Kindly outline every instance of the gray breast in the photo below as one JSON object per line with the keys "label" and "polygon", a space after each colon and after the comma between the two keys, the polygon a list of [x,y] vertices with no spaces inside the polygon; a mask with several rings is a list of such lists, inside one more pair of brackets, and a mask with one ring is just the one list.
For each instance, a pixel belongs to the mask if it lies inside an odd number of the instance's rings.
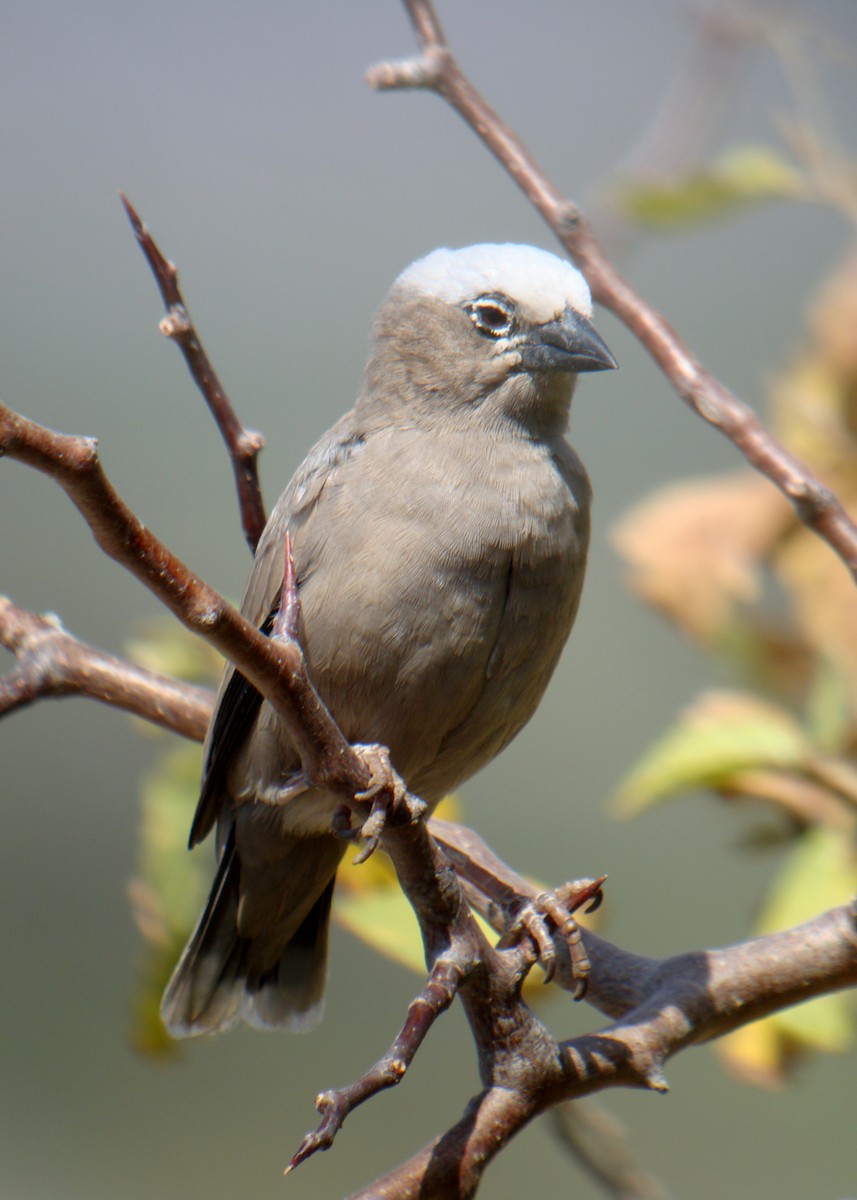
{"label": "gray breast", "polygon": [[[393,762],[412,790],[433,804],[490,760],[526,723],[540,700],[573,623],[579,599],[588,542],[589,487],[582,466],[564,441],[551,446],[521,438],[492,441],[446,433],[439,448],[428,431],[379,431],[342,463],[292,530],[305,627],[304,643],[312,678],[349,740],[389,745]],[[239,758],[254,769],[244,792],[279,781],[298,764],[288,738],[265,705],[255,735]],[[400,488],[390,490],[386,476],[394,460]]]}

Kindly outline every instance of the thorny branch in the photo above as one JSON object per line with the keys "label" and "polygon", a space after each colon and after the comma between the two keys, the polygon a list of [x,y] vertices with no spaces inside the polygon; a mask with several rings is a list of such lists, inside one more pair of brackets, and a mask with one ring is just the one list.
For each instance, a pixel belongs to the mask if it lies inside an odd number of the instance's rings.
{"label": "thorny branch", "polygon": [[751,408],[703,368],[667,321],[630,286],[600,247],[590,227],[576,205],[559,193],[520,140],[483,98],[457,64],[430,0],[404,0],[420,50],[418,58],[379,64],[366,73],[369,84],[379,90],[420,88],[436,92],[464,119],[527,196],[586,277],[595,300],[613,312],[645,346],[684,402],[733,442],[753,467],[769,478],[792,503],[800,520],[830,544],[857,580],[857,528],[833,493],[767,431]]}
{"label": "thorny branch", "polygon": [[[278,711],[299,749],[305,774],[315,783],[337,792],[360,812],[357,796],[375,782],[362,755],[347,743],[309,681],[300,647],[285,635],[267,639],[162,545],[125,505],[102,470],[92,439],[56,434],[0,405],[0,454],[23,462],[56,479],[82,514],[103,551],[138,578],[185,626],[221,650]],[[418,915],[428,963],[433,966],[442,954],[463,981],[460,994],[476,1037],[483,1077],[506,1076],[506,1057],[498,1052],[497,1021],[505,1021],[507,1043],[514,1028],[516,1040],[525,1042],[532,1052],[553,1039],[519,999],[519,983],[535,958],[526,940],[502,952],[490,947],[457,886],[455,873],[423,823],[410,820],[420,802],[406,796],[406,804],[391,812],[382,841],[394,864],[402,887]]]}
{"label": "thorny branch", "polygon": [[[537,956],[532,938],[504,938],[492,948],[475,922],[466,899],[505,935],[514,916],[537,897],[532,886],[498,860],[473,832],[446,823],[410,821],[414,806],[406,804],[385,827],[382,839],[420,923],[430,974],[390,1052],[353,1085],[321,1095],[322,1123],[303,1142],[291,1165],[328,1146],[352,1108],[401,1078],[437,1016],[459,995],[473,1031],[483,1089],[449,1131],[358,1196],[450,1198],[473,1196],[488,1163],[527,1121],[561,1102],[618,1084],[664,1090],[663,1066],[672,1053],[798,1001],[857,983],[857,913],[853,907],[832,910],[804,927],[722,950],[652,960],[628,953],[585,931],[582,936],[593,971],[587,999],[614,1023],[598,1033],[557,1041],[521,1000],[521,984]],[[311,685],[286,612],[277,638],[265,638],[163,546],[124,504],[102,471],[92,440],[53,434],[0,405],[0,451],[56,478],[82,513],[102,549],[144,583],[190,629],[215,646],[260,690],[281,715],[301,753],[305,774],[361,809],[354,797],[373,782],[366,761],[343,737]],[[370,78],[379,87],[427,87],[440,93],[470,123],[521,186],[586,274],[596,298],[617,313],[648,348],[684,399],[707,420],[723,430],[794,502],[802,516],[857,571],[856,530],[832,496],[764,432],[753,414],[700,367],[661,317],[635,295],[607,261],[575,207],[558,195],[514,135],[488,107],[456,65],[428,0],[405,0],[423,53],[415,61],[376,68]],[[201,734],[208,697],[120,662],[74,640],[53,622],[5,605],[0,610],[4,644],[19,656],[5,683],[7,712],[37,696],[75,691],[113,703],[195,738]],[[130,208],[128,212],[169,308],[165,332],[178,340],[211,406],[233,456],[245,530],[253,546],[263,519],[254,468],[259,443],[243,431],[199,346],[176,285],[175,274]],[[557,982],[572,992],[577,984],[566,939],[553,929]]]}
{"label": "thorny branch", "polygon": [[[319,1102],[324,1117],[318,1130],[303,1142],[292,1164],[328,1145],[353,1107],[400,1079],[437,1015],[448,1005],[457,988],[474,1030],[484,1091],[471,1102],[458,1124],[400,1168],[358,1196],[470,1197],[490,1160],[522,1126],[557,1103],[618,1084],[663,1090],[665,1058],[687,1045],[730,1030],[779,1008],[857,982],[857,915],[853,909],[837,909],[800,928],[723,950],[653,960],[629,953],[584,930],[583,937],[593,969],[587,1000],[616,1022],[602,1032],[558,1043],[520,1000],[520,984],[535,959],[535,948],[525,940],[502,951],[487,944],[461,896],[450,861],[464,880],[468,899],[502,931],[510,913],[536,897],[536,889],[495,857],[472,830],[433,820],[429,825],[387,826],[383,840],[421,924],[429,963],[434,965],[427,988],[387,1056],[349,1087],[323,1094]],[[132,669],[121,671],[128,709],[141,712],[155,685]],[[558,944],[558,983],[572,991],[576,982]],[[56,452],[62,456],[67,442],[60,438]],[[176,715],[174,729],[189,733]],[[38,619],[21,627],[39,630]]]}
{"label": "thorny branch", "polygon": [[451,1006],[463,982],[459,968],[440,957],[431,969],[426,983],[420,994],[411,1002],[405,1024],[393,1044],[381,1059],[350,1086],[325,1092],[317,1097],[316,1106],[323,1115],[323,1120],[317,1129],[307,1134],[285,1170],[287,1174],[317,1151],[329,1149],[348,1115],[361,1104],[383,1090],[396,1085],[401,1081],[436,1019]]}
{"label": "thorny branch", "polygon": [[258,477],[257,458],[265,443],[261,434],[246,430],[238,420],[234,410],[200,340],[178,285],[178,272],[174,264],[164,256],[128,198],[120,191],[120,198],[139,245],[154,275],[167,311],[159,326],[161,333],[179,345],[192,377],[206,402],[229,452],[238,498],[243,530],[250,549],[254,552],[266,520]]}

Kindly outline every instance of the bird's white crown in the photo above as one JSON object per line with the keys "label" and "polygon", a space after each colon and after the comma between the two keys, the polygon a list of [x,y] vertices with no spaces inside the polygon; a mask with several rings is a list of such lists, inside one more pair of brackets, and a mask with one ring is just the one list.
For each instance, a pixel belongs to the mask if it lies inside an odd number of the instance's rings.
{"label": "bird's white crown", "polygon": [[400,274],[394,286],[407,288],[452,304],[460,304],[484,294],[500,293],[522,305],[538,323],[558,318],[568,305],[586,318],[591,316],[592,306],[589,288],[583,276],[570,262],[542,249],[522,244],[478,244],[459,249],[439,248],[413,263]]}

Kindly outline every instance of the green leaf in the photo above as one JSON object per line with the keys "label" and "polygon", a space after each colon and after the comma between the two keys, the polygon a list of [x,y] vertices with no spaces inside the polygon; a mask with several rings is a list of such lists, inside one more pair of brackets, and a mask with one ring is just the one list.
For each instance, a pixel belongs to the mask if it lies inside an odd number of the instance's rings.
{"label": "green leaf", "polygon": [[[854,1044],[857,1014],[852,997],[843,991],[827,995],[777,1013],[724,1039],[720,1051],[732,1071],[745,1078],[770,1085],[781,1083],[794,1059],[808,1052],[843,1053]],[[816,826],[807,831],[786,859],[769,893],[755,931],[764,934],[800,925],[818,913],[846,902],[857,892],[857,855],[849,837],[824,826]]]}
{"label": "green leaf", "polygon": [[684,713],[677,724],[648,751],[619,787],[614,801],[623,816],[632,816],[680,792],[698,788],[724,786],[735,772],[759,767],[802,768],[812,760],[811,745],[798,724],[783,710],[744,693],[707,693]]}
{"label": "green leaf", "polygon": [[800,175],[775,149],[763,145],[750,145],[735,148],[723,154],[709,167],[694,172],[677,181],[621,184],[616,195],[616,206],[624,216],[642,225],[661,230],[705,222],[724,217],[737,208],[774,199],[798,199],[803,191]]}
{"label": "green leaf", "polygon": [[794,926],[810,919],[818,913],[847,902],[857,891],[857,855],[849,836],[819,824],[807,830],[785,860],[761,910],[757,924],[757,932],[763,934]]}
{"label": "green leaf", "polygon": [[848,745],[854,723],[851,702],[848,676],[842,665],[829,658],[820,658],[809,696],[807,706],[807,720],[814,739],[819,748],[830,753],[835,753]]}

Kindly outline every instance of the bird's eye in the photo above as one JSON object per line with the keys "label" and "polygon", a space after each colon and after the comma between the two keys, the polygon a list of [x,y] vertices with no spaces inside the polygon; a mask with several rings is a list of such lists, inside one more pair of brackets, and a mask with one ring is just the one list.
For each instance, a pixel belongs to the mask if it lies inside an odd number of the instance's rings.
{"label": "bird's eye", "polygon": [[466,310],[472,322],[480,334],[496,339],[507,336],[511,333],[514,323],[512,308],[507,302],[496,297],[484,297],[469,304]]}

